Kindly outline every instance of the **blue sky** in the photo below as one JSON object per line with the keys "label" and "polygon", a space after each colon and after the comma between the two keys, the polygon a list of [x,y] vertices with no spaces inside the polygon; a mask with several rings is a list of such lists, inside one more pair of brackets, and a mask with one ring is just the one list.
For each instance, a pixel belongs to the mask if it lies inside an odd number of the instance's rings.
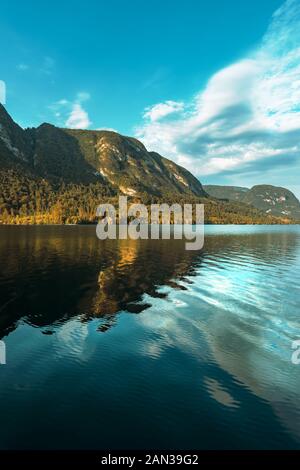
{"label": "blue sky", "polygon": [[45,121],[61,126],[99,129],[108,128],[140,138],[150,150],[156,150],[191,170],[204,183],[232,184],[250,186],[254,184],[268,183],[289,187],[300,197],[300,48],[300,0],[253,0],[249,2],[233,0],[138,1],[134,0],[91,1],[26,1],[7,0],[1,3],[0,22],[1,55],[0,78],[6,85],[6,108],[23,127],[36,126]]}

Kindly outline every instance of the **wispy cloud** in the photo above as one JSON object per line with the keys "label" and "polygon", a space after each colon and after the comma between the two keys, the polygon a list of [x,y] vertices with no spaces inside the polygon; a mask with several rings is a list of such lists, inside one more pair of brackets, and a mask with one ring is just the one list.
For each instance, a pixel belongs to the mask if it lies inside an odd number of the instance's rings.
{"label": "wispy cloud", "polygon": [[64,98],[57,101],[48,107],[53,112],[57,122],[59,126],[65,126],[74,129],[87,129],[91,124],[88,113],[83,107],[83,103],[90,99],[90,93],[83,91],[77,93],[75,99],[72,101]]}
{"label": "wispy cloud", "polygon": [[159,120],[169,115],[183,110],[184,108],[184,103],[182,102],[177,102],[169,100],[146,108],[143,117],[147,119],[148,117],[152,123]]}
{"label": "wispy cloud", "polygon": [[[273,166],[300,165],[300,0],[288,0],[274,14],[267,30],[259,46],[249,55],[219,71],[210,78],[207,84],[190,102],[180,103],[169,101],[148,107],[144,113],[144,121],[136,130],[136,136],[142,140],[149,149],[157,151],[173,159],[199,175],[236,174],[265,171]],[[168,117],[172,112],[172,120]]]}
{"label": "wispy cloud", "polygon": [[40,70],[41,73],[46,75],[50,75],[53,73],[55,66],[55,61],[52,57],[46,56],[43,58],[43,62],[41,67]]}
{"label": "wispy cloud", "polygon": [[119,131],[117,129],[109,127],[100,127],[95,130],[102,131],[108,131],[112,132],[119,133]]}
{"label": "wispy cloud", "polygon": [[22,71],[27,71],[29,69],[29,65],[24,63],[20,63],[16,66],[17,70]]}
{"label": "wispy cloud", "polygon": [[80,91],[82,92],[78,92],[76,98],[77,101],[82,103],[83,102],[88,101],[90,99],[90,95],[89,93],[85,91]]}
{"label": "wispy cloud", "polygon": [[153,89],[158,88],[161,84],[166,78],[168,74],[168,70],[166,68],[160,67],[151,74],[141,85],[140,90],[144,91],[148,89]]}

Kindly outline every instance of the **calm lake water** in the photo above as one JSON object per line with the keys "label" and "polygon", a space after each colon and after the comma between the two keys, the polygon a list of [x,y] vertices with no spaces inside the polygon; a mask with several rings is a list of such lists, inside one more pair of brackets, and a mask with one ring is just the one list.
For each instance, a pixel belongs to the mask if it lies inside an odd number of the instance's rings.
{"label": "calm lake water", "polygon": [[0,449],[47,448],[170,448],[177,449],[300,448],[300,365],[292,365],[292,341],[300,338],[300,227],[292,226],[261,227],[217,226],[206,228],[205,246],[201,252],[185,251],[184,241],[98,241],[94,227],[0,227],[0,338],[6,343],[7,365],[0,365]]}

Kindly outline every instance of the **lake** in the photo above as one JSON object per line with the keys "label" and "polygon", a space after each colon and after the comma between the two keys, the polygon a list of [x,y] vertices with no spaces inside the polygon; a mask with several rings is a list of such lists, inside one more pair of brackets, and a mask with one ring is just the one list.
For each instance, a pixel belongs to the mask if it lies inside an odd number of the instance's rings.
{"label": "lake", "polygon": [[6,344],[6,365],[0,365],[0,449],[139,449],[276,449],[300,448],[300,366],[292,363],[292,342],[300,338],[300,226],[209,226],[205,228],[205,244],[202,251],[186,251],[184,240],[98,241],[93,226],[53,226],[25,227],[1,226],[0,231],[0,337]]}

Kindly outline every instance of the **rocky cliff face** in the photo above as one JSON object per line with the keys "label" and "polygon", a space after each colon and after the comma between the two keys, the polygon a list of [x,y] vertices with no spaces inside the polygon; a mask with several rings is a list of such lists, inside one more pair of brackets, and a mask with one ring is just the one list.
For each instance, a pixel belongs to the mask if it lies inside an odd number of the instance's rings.
{"label": "rocky cliff face", "polygon": [[72,137],[77,141],[82,154],[87,162],[96,170],[96,174],[100,174],[108,183],[117,188],[122,193],[133,196],[141,193],[145,193],[161,196],[167,193],[172,193],[201,196],[205,195],[204,191],[200,183],[191,173],[167,159],[156,153],[147,151],[143,144],[134,138],[123,136],[114,132],[106,131],[89,131],[67,130],[67,134]]}
{"label": "rocky cliff face", "polygon": [[17,162],[29,163],[31,152],[31,140],[29,134],[14,122],[4,108],[0,103],[0,165],[12,165]]}

